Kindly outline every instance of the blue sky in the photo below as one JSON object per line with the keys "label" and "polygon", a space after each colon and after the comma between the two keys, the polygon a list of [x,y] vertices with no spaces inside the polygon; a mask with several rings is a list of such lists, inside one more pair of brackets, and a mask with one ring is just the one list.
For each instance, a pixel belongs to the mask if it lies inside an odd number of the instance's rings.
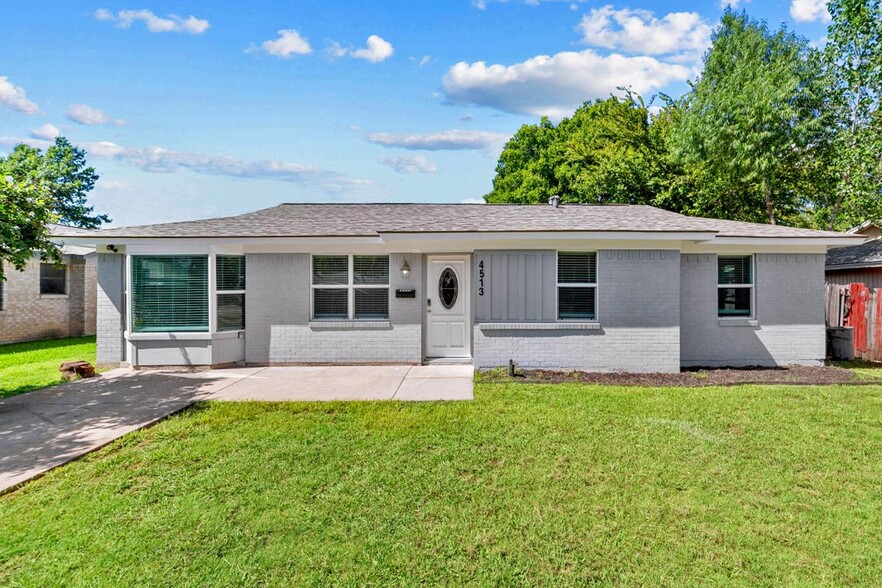
{"label": "blue sky", "polygon": [[[58,132],[86,149],[101,178],[90,199],[97,209],[113,216],[116,226],[234,214],[286,202],[455,202],[476,200],[490,190],[496,159],[505,140],[522,124],[536,122],[542,114],[558,120],[585,100],[606,96],[627,84],[648,98],[659,91],[677,96],[696,74],[701,54],[723,10],[718,1],[662,2],[635,0],[625,2],[485,0],[354,2],[227,2],[148,1],[141,3],[64,2],[14,3],[5,7],[0,29],[0,154],[23,140],[42,147]],[[828,18],[822,0],[740,0],[739,7],[775,26],[781,22],[814,42],[822,42]]]}

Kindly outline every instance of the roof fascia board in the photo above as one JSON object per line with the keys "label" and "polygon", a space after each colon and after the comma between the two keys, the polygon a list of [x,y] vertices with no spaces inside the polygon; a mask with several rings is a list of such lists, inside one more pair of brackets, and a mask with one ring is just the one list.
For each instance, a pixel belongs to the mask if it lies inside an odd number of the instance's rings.
{"label": "roof fascia board", "polygon": [[859,245],[860,241],[853,237],[844,236],[840,237],[828,237],[824,236],[818,237],[727,237],[724,236],[715,238],[713,243],[719,245],[804,245],[812,245],[825,246],[829,248]]}
{"label": "roof fascia board", "polygon": [[209,247],[213,245],[256,244],[271,242],[280,244],[303,245],[317,245],[326,244],[330,242],[348,244],[384,244],[379,236],[355,236],[351,237],[341,236],[311,237],[276,237],[270,236],[258,237],[115,237],[65,237],[65,244],[104,245],[161,244],[165,247],[175,245],[198,246]]}
{"label": "roof fascia board", "polygon": [[716,232],[711,231],[703,232],[625,231],[501,231],[498,232],[381,232],[380,237],[386,242],[446,241],[450,242],[463,241],[496,241],[500,240],[511,241],[561,240],[643,240],[666,241],[709,241],[715,238]]}
{"label": "roof fascia board", "polygon": [[859,269],[869,269],[882,267],[882,260],[876,260],[878,261],[865,262],[848,264],[826,265],[826,271],[835,271]]}

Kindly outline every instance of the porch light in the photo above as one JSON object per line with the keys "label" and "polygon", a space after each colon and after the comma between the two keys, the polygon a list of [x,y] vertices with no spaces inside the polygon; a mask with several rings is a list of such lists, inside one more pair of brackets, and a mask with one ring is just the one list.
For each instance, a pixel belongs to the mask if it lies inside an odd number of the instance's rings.
{"label": "porch light", "polygon": [[401,273],[403,278],[408,278],[410,273],[410,267],[406,259],[401,267]]}

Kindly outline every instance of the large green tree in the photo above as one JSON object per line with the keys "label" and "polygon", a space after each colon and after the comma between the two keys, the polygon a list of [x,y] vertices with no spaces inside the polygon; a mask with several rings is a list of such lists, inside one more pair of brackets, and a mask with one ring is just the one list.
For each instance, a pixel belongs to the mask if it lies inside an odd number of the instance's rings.
{"label": "large green tree", "polygon": [[536,125],[523,125],[506,145],[499,159],[491,192],[484,197],[487,202],[541,203],[556,193],[566,202],[593,203],[647,203],[654,200],[659,157],[659,143],[652,137],[649,110],[638,96],[628,94],[625,98],[612,97],[584,104],[570,117],[556,125],[544,118]]}
{"label": "large green tree", "polygon": [[[94,169],[87,165],[85,151],[73,146],[66,138],[60,137],[45,151],[23,144],[17,145],[7,157],[0,157],[0,261],[10,262],[16,269],[21,270],[36,251],[46,259],[56,261],[60,259],[59,248],[50,240],[50,223],[58,223],[87,228],[96,228],[109,220],[107,215],[94,213],[94,208],[88,205],[87,196],[99,177]],[[0,280],[5,277],[0,263]]]}
{"label": "large green tree", "polygon": [[771,32],[766,24],[750,19],[746,14],[727,10],[706,54],[702,74],[679,104],[679,119],[673,131],[675,153],[700,189],[695,194],[694,210],[740,220],[795,223],[802,222],[801,215],[825,178],[825,167],[816,161],[825,151],[828,127],[824,101],[826,83],[819,53],[810,47],[806,40],[783,29]]}
{"label": "large green tree", "polygon": [[828,40],[824,50],[831,81],[830,103],[835,133],[832,166],[835,182],[828,201],[817,209],[818,220],[831,229],[853,226],[865,220],[882,220],[882,112],[879,107],[882,96],[882,7],[879,0],[832,0],[827,4],[832,20],[828,30]]}

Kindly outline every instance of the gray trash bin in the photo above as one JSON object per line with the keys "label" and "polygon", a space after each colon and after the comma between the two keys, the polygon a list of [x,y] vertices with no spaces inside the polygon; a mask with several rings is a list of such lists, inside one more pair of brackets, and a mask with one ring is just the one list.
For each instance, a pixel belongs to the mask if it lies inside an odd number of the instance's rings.
{"label": "gray trash bin", "polygon": [[827,331],[829,355],[833,360],[852,360],[855,358],[854,351],[854,331],[852,327],[829,327]]}

